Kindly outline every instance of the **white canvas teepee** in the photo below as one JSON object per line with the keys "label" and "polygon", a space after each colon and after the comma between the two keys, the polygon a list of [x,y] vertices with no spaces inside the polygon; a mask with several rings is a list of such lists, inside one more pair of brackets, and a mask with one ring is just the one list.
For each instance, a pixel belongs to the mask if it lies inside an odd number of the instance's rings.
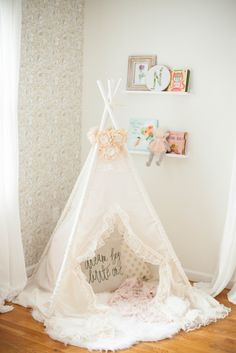
{"label": "white canvas teepee", "polygon": [[[135,170],[131,159],[121,141],[123,130],[119,130],[111,107],[112,100],[118,89],[120,81],[114,86],[108,80],[108,93],[106,97],[102,84],[98,81],[98,86],[105,103],[105,107],[99,129],[93,135],[100,132],[100,142],[106,147],[101,152],[101,146],[96,138],[80,175],[53,234],[34,273],[23,292],[18,297],[16,302],[24,306],[32,307],[34,318],[43,322],[49,335],[53,338],[63,342],[91,349],[99,349],[112,350],[125,348],[139,341],[149,340],[153,341],[172,336],[180,330],[191,330],[210,323],[226,316],[229,310],[207,294],[191,286],[170,243],[159,219]],[[115,291],[120,285],[124,293],[130,293],[130,282],[123,282],[129,277],[134,283],[138,277],[139,288],[153,288],[140,297],[136,294],[125,299]],[[114,129],[105,130],[107,115],[110,117]],[[113,132],[113,142],[106,137]]]}

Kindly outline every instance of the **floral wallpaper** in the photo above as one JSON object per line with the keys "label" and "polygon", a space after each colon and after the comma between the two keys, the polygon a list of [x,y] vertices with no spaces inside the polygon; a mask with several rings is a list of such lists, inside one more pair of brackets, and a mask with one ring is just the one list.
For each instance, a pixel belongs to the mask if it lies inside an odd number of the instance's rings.
{"label": "floral wallpaper", "polygon": [[26,259],[26,265],[29,267],[37,263],[69,195],[80,169],[80,134],[83,38],[83,0],[23,0],[22,27],[21,60],[19,91],[19,128],[20,208],[22,233]]}

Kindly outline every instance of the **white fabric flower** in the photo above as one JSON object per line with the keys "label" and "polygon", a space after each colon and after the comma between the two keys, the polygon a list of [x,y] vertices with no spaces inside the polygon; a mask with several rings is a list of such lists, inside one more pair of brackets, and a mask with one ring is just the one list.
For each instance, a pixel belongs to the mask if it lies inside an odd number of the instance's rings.
{"label": "white fabric flower", "polygon": [[113,134],[112,139],[114,144],[123,145],[127,140],[127,133],[126,131],[122,129],[123,130],[113,130]]}
{"label": "white fabric flower", "polygon": [[110,145],[102,149],[101,153],[104,159],[109,160],[113,160],[117,158],[120,152],[120,147],[116,145]]}
{"label": "white fabric flower", "polygon": [[93,144],[97,143],[98,145],[98,149],[100,157],[107,160],[113,160],[117,158],[127,140],[127,132],[123,129],[117,130],[112,128],[99,131],[97,127],[92,127],[89,131],[87,135],[90,142]]}
{"label": "white fabric flower", "polygon": [[96,139],[100,147],[102,147],[110,144],[111,140],[110,132],[109,130],[105,130],[103,131],[99,131],[97,134],[97,135]]}

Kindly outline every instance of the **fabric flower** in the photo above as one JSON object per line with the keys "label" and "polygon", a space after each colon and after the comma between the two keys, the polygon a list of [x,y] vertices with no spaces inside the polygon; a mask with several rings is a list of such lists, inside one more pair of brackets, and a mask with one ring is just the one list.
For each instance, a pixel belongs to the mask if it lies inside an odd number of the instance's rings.
{"label": "fabric flower", "polygon": [[113,130],[113,135],[112,137],[113,143],[120,145],[124,145],[122,144],[126,143],[127,139],[127,133],[126,131],[122,129],[123,130]]}
{"label": "fabric flower", "polygon": [[106,146],[110,144],[111,140],[110,131],[108,130],[102,130],[104,131],[99,131],[96,136],[96,140],[100,147]]}
{"label": "fabric flower", "polygon": [[92,144],[97,143],[98,145],[98,149],[100,157],[106,160],[113,160],[117,158],[121,152],[123,148],[123,145],[126,143],[127,139],[127,132],[123,129],[117,130],[119,129],[113,129],[111,128],[100,131],[96,128],[91,128],[93,129],[90,129],[87,135],[89,139]]}
{"label": "fabric flower", "polygon": [[120,152],[120,147],[116,145],[110,145],[102,149],[100,150],[102,151],[100,151],[103,158],[107,160],[113,160],[117,158]]}

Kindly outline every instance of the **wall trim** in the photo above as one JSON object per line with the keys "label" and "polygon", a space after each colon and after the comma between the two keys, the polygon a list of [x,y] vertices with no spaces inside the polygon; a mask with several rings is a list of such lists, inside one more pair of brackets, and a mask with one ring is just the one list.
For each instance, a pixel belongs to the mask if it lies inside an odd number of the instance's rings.
{"label": "wall trim", "polygon": [[213,276],[212,274],[204,272],[196,271],[190,269],[184,268],[184,270],[189,280],[195,282],[201,282],[199,281],[206,282],[210,282],[212,280]]}
{"label": "wall trim", "polygon": [[[195,282],[211,282],[212,278],[213,278],[213,274],[207,273],[205,272],[201,272],[188,269],[185,268],[184,270],[189,280]],[[231,289],[235,283],[234,279],[233,281],[232,279],[227,286],[226,288]]]}

